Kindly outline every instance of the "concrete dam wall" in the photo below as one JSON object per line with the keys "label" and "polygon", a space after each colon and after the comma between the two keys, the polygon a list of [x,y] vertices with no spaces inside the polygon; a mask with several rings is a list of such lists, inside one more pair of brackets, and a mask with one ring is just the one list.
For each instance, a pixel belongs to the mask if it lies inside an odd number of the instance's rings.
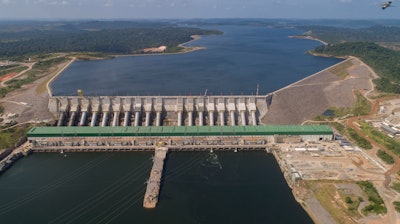
{"label": "concrete dam wall", "polygon": [[261,119],[268,111],[267,100],[268,96],[56,96],[49,99],[49,109],[58,119],[57,126],[208,126],[223,126],[227,125],[234,126],[258,125]]}

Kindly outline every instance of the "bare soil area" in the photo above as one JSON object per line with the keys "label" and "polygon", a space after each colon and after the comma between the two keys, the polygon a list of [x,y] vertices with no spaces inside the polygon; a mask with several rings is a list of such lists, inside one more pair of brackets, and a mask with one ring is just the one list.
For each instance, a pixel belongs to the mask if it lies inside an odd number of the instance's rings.
{"label": "bare soil area", "polygon": [[312,119],[325,111],[331,107],[352,107],[355,102],[355,98],[353,94],[353,90],[371,90],[373,87],[371,80],[373,78],[369,70],[357,58],[349,58],[343,62],[351,61],[353,65],[347,69],[349,74],[343,80],[331,72],[329,68],[315,74],[300,81],[274,92],[269,110],[269,112],[260,120],[264,124],[271,124],[275,125],[288,124],[300,124],[304,121]]}
{"label": "bare soil area", "polygon": [[19,74],[15,72],[11,72],[13,73],[9,73],[1,77],[0,78],[0,82],[3,82],[8,80],[16,76],[17,75]]}
{"label": "bare soil area", "polygon": [[53,115],[49,112],[48,108],[48,104],[49,98],[47,91],[37,91],[38,86],[43,82],[44,82],[49,78],[46,76],[37,80],[33,83],[22,87],[21,89],[14,91],[10,93],[0,101],[4,108],[4,113],[14,113],[18,114],[18,117],[14,119],[19,123],[27,122],[32,121],[32,122],[43,121],[48,121],[53,119]]}
{"label": "bare soil area", "polygon": [[[43,74],[42,77],[33,82],[33,83],[22,86],[21,88],[11,92],[1,99],[0,100],[1,105],[4,107],[4,113],[14,113],[18,115],[14,120],[19,123],[32,122],[51,122],[54,118],[48,109],[49,95],[46,85],[51,78],[59,74],[62,70],[66,68],[71,61],[69,62],[62,63],[49,69],[49,71],[47,74]],[[23,72],[25,72],[33,68],[30,66],[31,67]]]}

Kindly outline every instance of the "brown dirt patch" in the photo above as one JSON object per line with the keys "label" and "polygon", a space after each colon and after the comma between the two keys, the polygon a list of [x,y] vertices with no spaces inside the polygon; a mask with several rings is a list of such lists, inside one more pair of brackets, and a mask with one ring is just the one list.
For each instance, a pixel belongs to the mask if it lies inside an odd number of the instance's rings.
{"label": "brown dirt patch", "polygon": [[16,76],[17,75],[19,74],[15,72],[11,72],[13,73],[9,73],[1,77],[0,78],[0,82],[3,82],[8,80]]}

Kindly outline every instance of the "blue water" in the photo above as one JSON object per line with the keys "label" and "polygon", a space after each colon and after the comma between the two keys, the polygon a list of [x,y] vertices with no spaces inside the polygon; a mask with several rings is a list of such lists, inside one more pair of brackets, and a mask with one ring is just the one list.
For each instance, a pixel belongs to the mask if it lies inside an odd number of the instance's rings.
{"label": "blue water", "polygon": [[299,34],[302,32],[294,29],[281,29],[258,26],[216,26],[207,28],[222,30],[224,35],[205,36],[188,44],[205,47],[207,49],[184,54],[122,57],[109,60],[95,61],[84,61],[73,63],[53,84],[54,95],[76,95],[76,89],[82,89],[86,95],[203,95],[207,88],[208,94],[218,95],[223,94],[255,94],[259,84],[259,94],[265,94],[281,88],[341,61],[340,59],[316,57],[305,53],[322,44],[318,41],[291,38],[287,36]]}
{"label": "blue water", "polygon": [[173,152],[169,154],[165,164],[164,176],[159,203],[156,209],[144,209],[142,206],[146,180],[149,176],[152,163],[151,159],[152,153],[131,152],[119,153],[69,153],[66,157],[59,153],[37,153],[21,160],[0,177],[0,215],[2,223],[122,223],[155,224],[159,223],[172,224],[218,224],[227,223],[231,224],[256,223],[312,223],[311,219],[294,199],[289,188],[286,184],[275,160],[271,154],[260,152],[216,152],[212,154],[208,152]]}
{"label": "blue water", "polygon": [[[170,153],[165,164],[165,171],[159,204],[155,210],[143,210],[142,203],[147,180],[151,167],[151,153],[135,153],[70,153],[66,156],[58,153],[36,153],[19,161],[9,170],[0,177],[0,215],[2,223],[118,223],[213,224],[228,223],[232,224],[253,223],[312,223],[311,219],[294,199],[273,156],[264,152],[217,152],[212,155],[207,152],[184,152]],[[120,57],[110,60],[75,62],[53,83],[54,95],[76,95],[76,89],[83,89],[86,95],[156,95],[203,94],[207,88],[209,94],[251,94],[256,92],[257,83],[260,87],[260,95],[276,90],[334,64],[341,60],[311,56],[304,53],[319,45],[317,41],[287,38],[302,32],[292,29],[276,29],[258,26],[217,26],[212,28],[224,31],[224,35],[204,37],[189,44],[202,46],[208,49],[184,54],[153,56]]]}

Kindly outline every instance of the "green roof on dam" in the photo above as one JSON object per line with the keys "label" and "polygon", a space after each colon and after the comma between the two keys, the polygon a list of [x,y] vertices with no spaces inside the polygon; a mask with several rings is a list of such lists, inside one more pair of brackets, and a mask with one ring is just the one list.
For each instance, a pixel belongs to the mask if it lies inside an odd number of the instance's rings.
{"label": "green roof on dam", "polygon": [[118,137],[129,136],[140,136],[144,137],[149,136],[228,136],[257,135],[332,135],[333,133],[332,129],[327,125],[267,125],[265,126],[148,126],[110,127],[87,127],[35,127],[29,130],[27,134],[28,137],[94,137],[99,136],[107,137],[114,136]]}

